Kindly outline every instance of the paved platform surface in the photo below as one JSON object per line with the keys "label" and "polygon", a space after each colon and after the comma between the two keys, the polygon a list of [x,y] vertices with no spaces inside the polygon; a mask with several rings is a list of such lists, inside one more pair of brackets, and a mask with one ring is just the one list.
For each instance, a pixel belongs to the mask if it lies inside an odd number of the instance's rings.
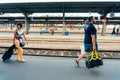
{"label": "paved platform surface", "polygon": [[[62,34],[57,34],[53,35],[53,36],[49,34],[45,34],[41,35],[38,33],[31,33],[27,35],[26,34],[29,44],[24,47],[37,48],[46,48],[50,49],[48,48],[52,49],[50,48],[55,49],[77,49],[79,50],[82,45],[83,47],[83,44],[84,34],[71,34],[68,36],[66,36]],[[98,40],[99,50],[115,50],[113,51],[118,50],[116,51],[120,50],[120,36],[115,36],[115,35],[113,36],[109,34],[106,34],[106,36],[101,36],[99,33],[98,36]],[[12,45],[13,43],[13,33],[9,32],[11,33],[7,32],[0,32],[0,46],[8,46],[8,47]],[[6,40],[1,40],[2,38],[6,38]],[[10,38],[10,40],[7,40],[7,38]],[[110,46],[113,45],[115,46]],[[33,40],[35,41],[32,41]]]}
{"label": "paved platform surface", "polygon": [[[26,63],[21,63],[17,61],[15,61],[15,56],[13,56],[12,59],[6,62],[2,62],[2,60],[0,60],[0,80],[120,80],[120,60],[118,59],[104,59],[104,66],[98,67],[99,68],[88,69],[86,68],[84,62],[84,58],[82,61],[81,59],[80,65],[81,65],[80,67],[76,67],[75,61],[74,63],[75,58],[71,58],[57,57],[50,57],[32,56],[24,56]],[[0,57],[2,56],[1,54]]]}
{"label": "paved platform surface", "polygon": [[[54,35],[48,34],[44,34],[40,35],[39,33],[30,33],[25,35],[28,37],[33,38],[47,37],[48,38],[79,38],[83,39],[84,37],[84,33],[80,34],[74,34],[70,33],[68,36],[64,35],[62,34],[64,33],[55,33]],[[98,35],[98,39],[115,39],[119,40],[120,39],[120,35],[118,36],[113,35],[113,36],[110,34],[106,34],[105,36],[101,36],[101,34],[96,34]],[[0,32],[0,37],[13,37],[14,33],[13,35],[13,32]]]}

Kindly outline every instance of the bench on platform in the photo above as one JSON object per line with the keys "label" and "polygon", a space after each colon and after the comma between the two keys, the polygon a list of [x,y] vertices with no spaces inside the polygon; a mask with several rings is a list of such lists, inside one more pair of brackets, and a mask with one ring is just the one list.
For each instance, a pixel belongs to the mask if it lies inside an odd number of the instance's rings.
{"label": "bench on platform", "polygon": [[50,31],[48,30],[40,30],[40,34],[45,33],[50,33]]}

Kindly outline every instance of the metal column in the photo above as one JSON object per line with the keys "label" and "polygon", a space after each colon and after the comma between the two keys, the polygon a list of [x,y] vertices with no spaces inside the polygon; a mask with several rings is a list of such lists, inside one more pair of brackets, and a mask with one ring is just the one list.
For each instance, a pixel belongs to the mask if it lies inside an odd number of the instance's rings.
{"label": "metal column", "polygon": [[46,29],[48,29],[48,16],[47,14],[46,21]]}
{"label": "metal column", "polygon": [[66,29],[65,17],[65,11],[63,6],[63,35],[65,33]]}
{"label": "metal column", "polygon": [[101,36],[105,36],[106,30],[106,21],[103,21],[103,24]]}
{"label": "metal column", "polygon": [[27,14],[23,14],[25,15],[25,24],[26,34],[30,33],[27,31],[31,28],[29,28],[28,18]]}
{"label": "metal column", "polygon": [[11,30],[13,29],[12,22],[10,22]]}

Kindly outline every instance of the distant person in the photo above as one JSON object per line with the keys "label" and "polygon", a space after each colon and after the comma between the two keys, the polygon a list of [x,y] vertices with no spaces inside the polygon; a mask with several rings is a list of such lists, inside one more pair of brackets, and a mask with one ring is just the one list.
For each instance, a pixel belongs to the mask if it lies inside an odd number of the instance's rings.
{"label": "distant person", "polygon": [[16,47],[18,51],[18,52],[16,56],[16,60],[20,61],[21,62],[25,62],[25,61],[22,54],[23,54],[23,50],[21,45],[19,44],[23,42],[22,35],[26,41],[27,45],[28,43],[28,42],[25,36],[25,34],[22,28],[22,24],[21,23],[17,23],[17,27],[15,31],[14,30],[14,35],[13,44],[14,42]]}
{"label": "distant person", "polygon": [[111,34],[114,35],[116,34],[115,29],[115,25],[114,27]]}
{"label": "distant person", "polygon": [[55,30],[52,26],[50,29],[51,33],[51,35],[54,35]]}
{"label": "distant person", "polygon": [[116,31],[116,34],[119,35],[119,26]]}
{"label": "distant person", "polygon": [[79,61],[84,57],[90,52],[93,50],[94,51],[98,51],[97,38],[97,31],[94,25],[95,21],[95,18],[92,16],[91,15],[88,19],[88,23],[87,23],[85,28],[84,29],[85,33],[84,42],[84,50],[76,60],[75,60],[77,64],[78,67],[79,65]]}

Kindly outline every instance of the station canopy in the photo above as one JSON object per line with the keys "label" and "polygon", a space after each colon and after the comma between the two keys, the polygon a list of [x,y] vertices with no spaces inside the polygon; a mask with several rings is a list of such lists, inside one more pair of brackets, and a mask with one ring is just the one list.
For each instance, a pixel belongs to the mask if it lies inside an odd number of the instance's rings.
{"label": "station canopy", "polygon": [[[119,20],[120,18],[119,19],[120,13],[120,1],[116,0],[112,1],[108,0],[96,0],[98,1],[90,0],[3,0],[1,1],[0,2],[0,18],[3,17],[24,17],[25,13],[26,15],[27,13],[28,17],[48,17],[46,16],[51,17],[63,17],[63,13],[65,13],[65,17],[79,17],[79,18],[82,17],[87,18],[85,17],[93,16],[98,17],[97,19],[101,17],[102,16],[107,16],[109,19],[110,17],[111,12],[113,12],[115,18],[111,18],[114,20]],[[74,18],[70,18],[72,19]]]}
{"label": "station canopy", "polygon": [[23,0],[25,1],[21,0],[3,0],[1,1],[0,2],[0,13],[22,13],[26,14],[41,13],[64,13],[62,12],[67,13],[87,13],[91,12],[94,13],[98,13],[102,15],[106,15],[108,13],[113,12],[111,11],[116,12],[120,12],[120,2],[117,0],[112,1],[104,0],[97,0],[97,3],[96,1],[88,0],[79,0],[81,1],[77,0],[42,0],[44,1],[40,0]]}

